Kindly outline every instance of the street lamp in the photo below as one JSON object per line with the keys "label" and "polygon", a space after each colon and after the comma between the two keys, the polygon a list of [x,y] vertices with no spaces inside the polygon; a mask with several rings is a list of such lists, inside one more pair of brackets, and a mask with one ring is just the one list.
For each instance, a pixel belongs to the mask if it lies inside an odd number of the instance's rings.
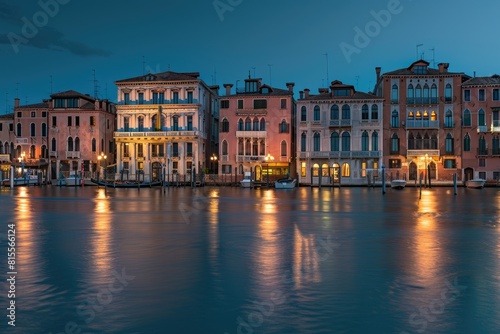
{"label": "street lamp", "polygon": [[[101,169],[102,165],[101,167],[101,162],[102,160],[106,160],[107,158],[107,157],[102,151],[101,153],[97,158],[99,162],[99,166]],[[106,176],[104,172],[104,179],[106,182]],[[105,168],[104,171],[106,172]]]}
{"label": "street lamp", "polygon": [[18,156],[19,163],[21,163],[21,175],[24,179],[25,176],[24,175],[25,157],[25,152],[23,151],[20,156],[19,158]]}
{"label": "street lamp", "polygon": [[268,154],[265,158],[266,163],[267,163],[266,174],[267,176],[266,175],[267,181],[267,187],[269,187],[269,162],[274,161],[274,157],[268,153]]}
{"label": "street lamp", "polygon": [[212,166],[213,173],[215,174],[216,171],[215,170],[214,165],[217,161],[217,156],[215,154],[214,152],[210,158]]}

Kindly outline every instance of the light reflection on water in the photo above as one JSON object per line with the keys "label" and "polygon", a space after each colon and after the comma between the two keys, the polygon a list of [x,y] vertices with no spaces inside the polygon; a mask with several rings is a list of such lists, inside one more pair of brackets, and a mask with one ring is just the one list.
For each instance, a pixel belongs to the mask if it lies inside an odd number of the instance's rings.
{"label": "light reflection on water", "polygon": [[[420,199],[418,190],[410,188],[381,195],[380,189],[354,188],[301,188],[290,191],[277,191],[272,189],[200,188],[142,189],[127,189],[32,187],[0,192],[0,210],[4,224],[15,222],[17,230],[18,302],[18,331],[23,333],[62,332],[68,322],[74,322],[86,333],[239,333],[363,333],[367,332],[408,333],[497,332],[500,328],[500,262],[499,221],[500,196],[497,189],[473,190],[460,188],[457,196],[445,188],[425,189]],[[101,297],[122,270],[135,277],[122,291],[112,294],[109,303],[97,305],[92,319],[77,312],[77,308]],[[458,295],[450,293],[454,281],[463,288]],[[4,260],[0,269],[6,273]]]}

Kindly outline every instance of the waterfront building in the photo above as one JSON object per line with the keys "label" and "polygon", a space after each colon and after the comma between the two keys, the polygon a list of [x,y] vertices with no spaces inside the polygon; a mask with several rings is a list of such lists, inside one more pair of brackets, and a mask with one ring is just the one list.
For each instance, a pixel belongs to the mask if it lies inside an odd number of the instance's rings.
{"label": "waterfront building", "polygon": [[15,137],[14,128],[14,113],[0,115],[0,167],[1,175],[0,181],[4,179],[8,178],[13,156],[11,154],[14,150]]}
{"label": "waterfront building", "polygon": [[462,114],[462,135],[460,140],[462,147],[462,157],[463,175],[465,181],[474,178],[480,178],[490,181],[498,181],[500,178],[500,94],[500,75],[494,75],[489,77],[473,77],[463,83],[461,92],[463,101]]}
{"label": "waterfront building", "polygon": [[367,93],[356,91],[354,86],[344,84],[339,81],[332,81],[330,88],[319,88],[319,94],[311,95],[309,89],[300,92],[300,98],[297,102],[297,168],[299,172],[299,182],[303,184],[322,185],[331,185],[336,183],[356,185],[365,184],[374,180],[378,177],[383,148],[382,141],[382,120],[383,98]]}
{"label": "waterfront building", "polygon": [[377,81],[375,89],[377,96],[383,97],[385,101],[383,109],[384,129],[384,157],[383,161],[387,173],[416,182],[420,178],[447,181],[453,180],[453,174],[457,173],[459,180],[462,174],[461,156],[462,152],[462,127],[461,84],[471,77],[459,72],[448,72],[449,63],[439,63],[437,69],[429,67],[429,62],[419,59],[408,67],[385,73],[380,76],[381,68],[376,68]]}
{"label": "waterfront building", "polygon": [[262,78],[249,78],[244,80],[244,88],[237,88],[231,93],[232,84],[224,84],[227,93],[220,100],[220,157],[219,162],[221,166],[218,174],[237,174],[241,176],[245,172],[253,172],[253,180],[262,181],[273,180],[295,175],[294,158],[294,118],[295,104],[293,96],[294,83],[286,83],[288,89],[278,89],[262,83]]}
{"label": "waterfront building", "polygon": [[107,100],[99,100],[72,90],[62,92],[52,94],[48,104],[48,124],[49,128],[48,141],[50,164],[49,177],[53,182],[76,172],[83,172],[84,177],[96,177],[96,172],[106,165],[115,162],[115,149],[113,139],[113,134],[115,127],[115,105]]}
{"label": "waterfront building", "polygon": [[148,74],[115,82],[118,88],[117,121],[117,129],[114,135],[117,148],[117,178],[143,178],[147,181],[156,181],[162,179],[162,173],[167,174],[167,180],[189,181],[193,172],[208,172],[209,166],[218,151],[219,111],[217,87],[209,87],[199,77],[199,73],[179,73],[169,71],[155,74]]}

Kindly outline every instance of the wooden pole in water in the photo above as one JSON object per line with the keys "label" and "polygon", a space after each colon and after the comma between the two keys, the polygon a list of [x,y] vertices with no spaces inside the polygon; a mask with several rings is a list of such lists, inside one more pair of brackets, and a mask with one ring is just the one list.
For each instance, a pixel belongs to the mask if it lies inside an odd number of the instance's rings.
{"label": "wooden pole in water", "polygon": [[457,175],[455,172],[453,176],[454,188],[454,195],[457,195]]}
{"label": "wooden pole in water", "polygon": [[384,194],[386,193],[386,189],[385,172],[385,165],[382,165],[382,193]]}
{"label": "wooden pole in water", "polygon": [[310,168],[311,181],[310,186],[313,187],[313,167]]}
{"label": "wooden pole in water", "polygon": [[423,197],[422,196],[422,174],[420,174],[420,197],[419,198]]}
{"label": "wooden pole in water", "polygon": [[15,183],[14,178],[14,166],[11,166],[10,171],[10,187],[11,191],[13,189],[15,184],[13,183]]}
{"label": "wooden pole in water", "polygon": [[318,185],[320,189],[322,185],[322,175],[323,167],[320,167],[319,171],[318,180]]}
{"label": "wooden pole in water", "polygon": [[430,175],[431,167],[429,163],[427,166],[428,170],[427,168],[428,182],[429,188],[431,188],[431,173]]}

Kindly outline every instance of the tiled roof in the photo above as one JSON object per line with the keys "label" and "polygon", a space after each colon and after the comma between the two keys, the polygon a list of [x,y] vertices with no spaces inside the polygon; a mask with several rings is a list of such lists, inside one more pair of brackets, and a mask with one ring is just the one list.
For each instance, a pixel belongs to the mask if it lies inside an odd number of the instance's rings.
{"label": "tiled roof", "polygon": [[42,102],[40,103],[25,105],[23,105],[16,108],[14,109],[41,109],[48,108],[48,103],[46,102]]}
{"label": "tiled roof", "polygon": [[494,75],[490,77],[474,77],[466,81],[461,85],[465,86],[474,86],[478,85],[479,86],[500,85],[500,75]]}
{"label": "tiled roof", "polygon": [[442,72],[441,73],[438,69],[427,67],[427,73],[423,74],[413,73],[412,68],[416,65],[423,65],[428,66],[430,63],[426,61],[421,59],[416,61],[406,68],[399,69],[392,71],[384,73],[383,76],[392,75],[404,76],[406,75],[410,76],[421,75],[433,76],[442,75],[455,75],[464,74],[460,72],[448,72],[447,69],[448,64],[444,64],[446,65],[446,71]]}
{"label": "tiled roof", "polygon": [[10,114],[6,114],[0,115],[0,119],[7,120],[13,120],[14,118],[14,113],[8,113]]}
{"label": "tiled roof", "polygon": [[71,97],[76,98],[83,98],[91,101],[95,101],[96,100],[88,95],[86,95],[82,94],[73,90],[69,90],[67,91],[56,93],[51,95],[51,98],[67,98]]}
{"label": "tiled roof", "polygon": [[116,81],[115,83],[137,82],[152,81],[173,81],[194,80],[198,80],[199,72],[180,73],[169,71],[164,72],[153,74],[150,73],[145,75],[135,77]]}
{"label": "tiled roof", "polygon": [[91,102],[89,102],[85,103],[84,105],[82,105],[80,109],[91,109],[91,110],[95,109],[95,104]]}

